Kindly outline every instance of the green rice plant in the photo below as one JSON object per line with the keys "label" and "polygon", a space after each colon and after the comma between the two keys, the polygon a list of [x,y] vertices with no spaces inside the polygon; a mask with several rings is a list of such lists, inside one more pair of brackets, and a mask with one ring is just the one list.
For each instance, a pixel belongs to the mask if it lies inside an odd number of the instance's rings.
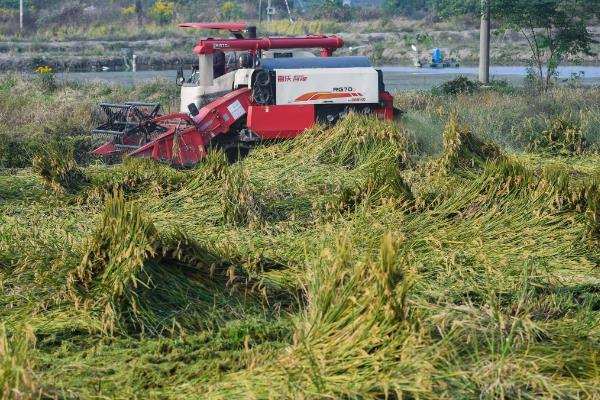
{"label": "green rice plant", "polygon": [[[316,146],[319,150],[319,160],[324,163],[340,164],[349,168],[355,168],[363,164],[372,164],[380,162],[382,150],[395,157],[393,161],[400,167],[408,166],[411,143],[405,134],[392,122],[377,123],[373,118],[355,113],[351,113],[345,117],[329,131],[322,135],[324,140],[320,146]],[[311,141],[315,139],[313,135],[307,134]],[[317,132],[322,128],[316,127]]]}
{"label": "green rice plant", "polygon": [[78,166],[74,159],[74,151],[73,147],[66,145],[56,135],[51,140],[39,154],[34,157],[32,161],[33,169],[42,179],[48,185],[56,190],[69,192],[71,193],[79,190],[86,185],[88,180],[84,173]]}
{"label": "green rice plant", "polygon": [[536,180],[533,171],[517,160],[509,158],[504,158],[497,163],[488,163],[484,173],[486,182],[484,186],[487,196],[491,199],[506,195],[512,194],[516,195],[527,194],[532,190]]}
{"label": "green rice plant", "polygon": [[600,239],[600,178],[597,174],[572,192],[570,205],[576,210],[584,213],[587,219],[587,238],[591,240],[593,243],[597,244]]}
{"label": "green rice plant", "polygon": [[128,197],[133,197],[142,193],[152,193],[159,196],[175,191],[188,182],[189,176],[184,172],[178,171],[166,165],[152,159],[132,158],[125,158],[122,164],[107,170],[104,165],[90,170],[90,186],[80,194],[80,200],[90,202],[102,202],[107,194],[114,192],[121,192]]}
{"label": "green rice plant", "polygon": [[[101,316],[104,332],[136,332],[158,334],[171,329],[184,329],[208,322],[207,318],[211,311],[211,305],[219,299],[215,292],[219,292],[223,304],[227,303],[225,284],[236,285],[239,274],[224,260],[177,232],[170,236],[161,236],[152,222],[146,218],[137,204],[126,202],[122,193],[108,196],[100,224],[85,244],[85,251],[80,264],[69,276],[68,285],[71,298],[78,307]],[[186,305],[194,297],[194,306]]]}
{"label": "green rice plant", "polygon": [[489,160],[494,160],[500,157],[500,153],[498,147],[494,144],[476,137],[467,127],[461,126],[456,116],[452,114],[445,127],[443,134],[444,144],[444,149],[438,166],[443,173],[447,173],[454,170],[462,168],[472,168],[480,165]]}
{"label": "green rice plant", "polygon": [[8,333],[6,327],[3,323],[0,327],[0,399],[5,400],[39,398],[41,393],[36,381],[36,377],[33,371],[35,364],[35,358],[32,350],[35,344],[35,336],[31,330],[26,328]]}
{"label": "green rice plant", "polygon": [[572,124],[561,118],[556,118],[551,124],[549,128],[543,132],[541,137],[533,142],[530,146],[534,150],[538,150],[547,151],[556,155],[565,155],[582,154],[587,146],[586,139],[581,128]]}
{"label": "green rice plant", "polygon": [[217,180],[224,179],[227,175],[229,164],[226,154],[221,150],[216,150],[216,149],[208,152],[207,156],[197,168],[197,179],[204,181],[207,180]]}
{"label": "green rice plant", "polygon": [[376,170],[360,180],[356,181],[352,185],[333,190],[333,194],[324,201],[321,211],[326,216],[334,217],[338,215],[344,215],[348,213],[358,212],[363,207],[367,208],[384,205],[391,208],[409,209],[414,203],[415,199],[410,187],[403,179],[399,169],[391,167],[383,170]]}
{"label": "green rice plant", "polygon": [[235,376],[235,383],[224,382],[211,388],[209,393],[211,398],[228,398],[242,395],[261,398],[294,396],[295,392],[311,396],[333,398],[348,397],[377,398],[412,393],[416,394],[427,389],[429,383],[426,379],[417,381],[408,377],[416,373],[421,377],[427,376],[431,367],[428,363],[412,356],[419,345],[410,336],[413,325],[409,298],[411,294],[412,278],[397,260],[397,249],[400,243],[388,234],[381,242],[380,254],[377,260],[358,259],[351,241],[343,237],[336,239],[335,249],[324,249],[318,262],[311,270],[306,288],[307,310],[298,319],[293,346],[275,362],[250,373],[244,371]]}
{"label": "green rice plant", "polygon": [[260,226],[265,222],[264,217],[264,206],[256,188],[250,180],[249,175],[246,171],[239,166],[228,170],[222,186],[222,209],[224,222],[236,226]]}
{"label": "green rice plant", "polygon": [[[595,89],[557,90],[541,100],[522,93],[485,91],[467,96],[400,95],[409,115],[396,125],[353,114],[333,127],[316,126],[296,139],[259,147],[237,164],[229,165],[221,152],[211,152],[206,162],[189,171],[143,160],[130,160],[120,165],[93,164],[83,168],[91,183],[75,197],[45,191],[30,169],[0,171],[0,318],[9,328],[26,322],[37,337],[21,360],[30,360],[29,375],[47,397],[284,398],[599,398],[598,329],[600,247],[598,243],[598,156],[588,149],[581,155],[558,156],[547,152],[527,152],[527,143],[545,129],[545,122],[566,115],[585,132],[593,131],[593,114],[600,96]],[[40,101],[73,103],[82,88],[60,89]],[[84,85],[94,98],[126,96],[126,90]],[[442,125],[454,114],[458,122],[442,153]],[[21,135],[27,128],[18,124],[17,113],[7,109],[0,122],[14,125]],[[39,125],[55,124],[43,108]],[[499,142],[497,151],[486,151],[489,137]],[[429,147],[419,144],[418,131],[424,130]],[[6,332],[10,342],[19,337]]]}

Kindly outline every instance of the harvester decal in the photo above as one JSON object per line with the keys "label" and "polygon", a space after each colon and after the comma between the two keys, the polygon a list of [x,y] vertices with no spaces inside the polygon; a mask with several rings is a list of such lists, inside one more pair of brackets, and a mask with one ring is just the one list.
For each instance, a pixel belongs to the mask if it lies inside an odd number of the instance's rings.
{"label": "harvester decal", "polygon": [[363,97],[363,93],[353,92],[342,93],[324,92],[310,92],[302,95],[295,99],[295,102],[302,102],[320,100],[325,100],[345,98],[358,97]]}

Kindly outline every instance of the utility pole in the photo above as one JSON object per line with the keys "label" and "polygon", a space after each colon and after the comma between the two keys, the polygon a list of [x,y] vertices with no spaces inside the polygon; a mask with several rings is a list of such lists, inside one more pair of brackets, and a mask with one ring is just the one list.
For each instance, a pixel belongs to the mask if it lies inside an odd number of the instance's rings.
{"label": "utility pole", "polygon": [[22,32],[23,28],[23,21],[24,11],[23,4],[23,0],[20,0],[20,29]]}
{"label": "utility pole", "polygon": [[267,11],[267,22],[270,23],[271,23],[273,10],[272,5],[272,1],[270,0],[268,0]]}
{"label": "utility pole", "polygon": [[259,24],[262,23],[262,0],[259,0],[259,5],[258,14],[259,14],[258,16]]}
{"label": "utility pole", "polygon": [[481,17],[480,40],[479,72],[479,79],[481,83],[488,84],[489,82],[490,50],[490,0],[481,0]]}

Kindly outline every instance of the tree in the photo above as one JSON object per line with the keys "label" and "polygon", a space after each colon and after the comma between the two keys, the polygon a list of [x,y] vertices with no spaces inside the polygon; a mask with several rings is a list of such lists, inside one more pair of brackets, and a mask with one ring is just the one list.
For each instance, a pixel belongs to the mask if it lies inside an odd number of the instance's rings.
{"label": "tree", "polygon": [[[574,58],[581,54],[592,54],[590,45],[594,42],[587,27],[590,22],[600,14],[600,0],[491,0],[491,19],[505,29],[510,29],[520,32],[525,37],[531,51],[532,68],[535,72],[534,77],[542,91],[546,91],[550,86],[560,64],[569,57]],[[479,15],[481,11],[480,0],[432,0],[435,10],[442,16],[464,15],[466,14]]]}
{"label": "tree", "polygon": [[175,2],[164,1],[162,0],[157,0],[154,4],[150,9],[149,13],[154,19],[157,23],[161,24],[165,24],[171,21],[175,14]]}
{"label": "tree", "polygon": [[135,7],[135,11],[137,16],[137,20],[138,24],[140,27],[143,26],[144,13],[143,8],[142,0],[136,0]]}
{"label": "tree", "polygon": [[441,17],[447,17],[467,15],[480,16],[480,8],[481,0],[430,0],[431,8]]}
{"label": "tree", "polygon": [[322,0],[315,10],[318,15],[323,18],[327,18],[334,19],[340,21],[346,21],[351,18],[350,7],[344,6],[342,0]]}
{"label": "tree", "polygon": [[417,10],[426,10],[429,2],[429,0],[383,0],[383,6],[384,10],[396,14],[403,13],[407,13],[413,12]]}
{"label": "tree", "polygon": [[220,20],[232,20],[241,19],[243,16],[243,12],[240,6],[232,1],[227,1],[223,3],[220,12]]}
{"label": "tree", "polygon": [[591,45],[594,41],[587,27],[590,22],[599,13],[600,0],[520,0],[514,1],[502,0],[502,8],[496,7],[495,13],[499,14],[505,27],[521,32],[527,41],[532,54],[532,66],[541,91],[546,91],[550,86],[560,64],[569,57],[576,57],[581,54],[592,54]]}

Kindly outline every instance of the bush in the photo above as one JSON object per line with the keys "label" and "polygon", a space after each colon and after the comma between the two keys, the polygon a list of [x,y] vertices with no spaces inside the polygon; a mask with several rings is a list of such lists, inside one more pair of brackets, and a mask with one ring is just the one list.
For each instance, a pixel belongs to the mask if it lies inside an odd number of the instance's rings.
{"label": "bush", "polygon": [[159,0],[157,0],[155,4],[150,8],[149,14],[156,22],[160,24],[164,24],[168,23],[172,20],[175,15],[175,3]]}
{"label": "bush", "polygon": [[30,166],[33,156],[38,153],[43,146],[40,141],[36,139],[26,140],[6,134],[0,134],[0,168],[22,168]]}
{"label": "bush", "polygon": [[319,6],[317,6],[315,11],[318,16],[322,18],[331,19],[338,21],[346,21],[350,20],[352,16],[351,13],[352,10],[347,6],[343,6],[341,0],[323,0]]}
{"label": "bush", "polygon": [[432,93],[436,94],[447,95],[457,95],[472,94],[478,91],[480,86],[478,82],[471,80],[464,76],[460,76],[452,80],[447,82],[433,89]]}
{"label": "bush", "polygon": [[121,11],[121,15],[125,17],[128,17],[133,15],[136,14],[136,6],[134,5],[131,6],[122,8]]}
{"label": "bush", "polygon": [[38,86],[39,86],[41,91],[46,94],[50,94],[54,92],[58,87],[56,81],[55,75],[53,73],[53,69],[48,66],[39,66],[36,70]]}
{"label": "bush", "polygon": [[223,3],[223,4],[220,10],[220,18],[223,20],[234,20],[242,18],[243,14],[241,7],[232,1],[227,1]]}

